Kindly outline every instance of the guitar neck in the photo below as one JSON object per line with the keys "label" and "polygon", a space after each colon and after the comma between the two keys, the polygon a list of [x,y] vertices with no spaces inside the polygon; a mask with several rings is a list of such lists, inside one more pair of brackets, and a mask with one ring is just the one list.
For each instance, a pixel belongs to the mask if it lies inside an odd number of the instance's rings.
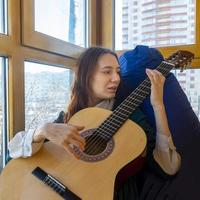
{"label": "guitar neck", "polygon": [[[151,84],[149,78],[147,77],[129,96],[114,110],[113,115],[119,116],[121,117],[125,120],[123,121],[127,120],[130,115],[143,101],[150,93],[151,88]],[[174,66],[173,64],[163,61],[156,69],[166,77],[170,71]],[[120,116],[120,112],[121,114],[122,112],[123,116]],[[125,117],[124,114],[124,113],[125,111],[126,115]]]}
{"label": "guitar neck", "polygon": [[[99,128],[98,128],[101,133],[106,136],[106,140],[108,140],[112,138],[112,137],[116,132],[123,124],[129,117],[132,113],[143,101],[150,93],[151,88],[151,84],[149,78],[146,78],[127,98],[119,105],[107,119],[103,122]],[[166,77],[170,71],[170,70],[174,68],[174,65],[165,61],[163,61],[156,69],[160,72]],[[108,138],[107,135],[108,135],[110,136]]]}

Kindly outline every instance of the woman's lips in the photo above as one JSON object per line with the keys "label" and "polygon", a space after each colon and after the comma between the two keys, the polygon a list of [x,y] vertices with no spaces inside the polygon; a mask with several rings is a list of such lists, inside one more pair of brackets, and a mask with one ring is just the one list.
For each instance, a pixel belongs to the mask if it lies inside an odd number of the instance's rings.
{"label": "woman's lips", "polygon": [[114,93],[116,93],[117,89],[117,87],[110,87],[108,88],[107,88],[109,92]]}

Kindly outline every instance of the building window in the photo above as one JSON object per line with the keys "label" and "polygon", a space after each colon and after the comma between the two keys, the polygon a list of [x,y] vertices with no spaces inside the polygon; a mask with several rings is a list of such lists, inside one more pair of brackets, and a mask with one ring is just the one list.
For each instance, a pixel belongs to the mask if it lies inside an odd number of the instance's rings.
{"label": "building window", "polygon": [[0,33],[5,34],[7,34],[7,1],[5,0],[0,0]]}
{"label": "building window", "polygon": [[190,81],[194,81],[195,79],[196,78],[192,76],[191,78],[190,76]]}
{"label": "building window", "polygon": [[1,85],[0,92],[0,172],[4,166],[6,162],[7,144],[7,108],[7,69],[7,59],[0,57],[0,87]]}
{"label": "building window", "polygon": [[57,118],[60,111],[66,111],[67,105],[70,97],[70,93],[73,73],[70,69],[62,68],[57,67],[48,65],[40,64],[26,61],[25,64],[25,131],[31,128],[35,128],[44,123],[49,122],[53,122]]}
{"label": "building window", "polygon": [[[145,6],[146,1],[142,0],[141,1],[137,0],[137,4],[133,4],[133,0],[115,0],[115,13],[117,13],[115,16],[115,50],[121,50],[125,49],[122,42],[123,40],[123,29],[120,27],[123,27],[123,22],[126,18],[133,19],[128,21],[129,33],[129,39],[134,33],[133,27],[138,29],[138,38],[141,38],[136,43],[146,45],[157,47],[170,46],[184,45],[188,45],[195,44],[196,40],[195,35],[196,26],[195,21],[196,15],[196,1],[193,1],[193,3],[189,3],[189,0],[181,1],[167,1],[164,5],[162,1],[151,0],[151,5]],[[132,45],[133,41],[131,39],[127,41],[128,47],[130,49],[135,48]],[[140,19],[134,18],[134,13],[136,12]],[[154,38],[150,37],[152,32],[156,37]],[[121,8],[126,5],[128,8],[127,10]],[[141,36],[145,36],[145,40]],[[149,23],[151,19],[152,23]],[[162,23],[163,18],[164,16],[164,20]],[[132,11],[134,8],[134,12]]]}
{"label": "building window", "polygon": [[[199,119],[200,121],[200,69],[188,69],[182,72],[181,72],[178,70],[173,71],[180,84],[182,88],[186,94],[189,100],[194,111]],[[195,79],[192,78],[194,78],[195,76]],[[192,79],[192,82],[191,80]]]}

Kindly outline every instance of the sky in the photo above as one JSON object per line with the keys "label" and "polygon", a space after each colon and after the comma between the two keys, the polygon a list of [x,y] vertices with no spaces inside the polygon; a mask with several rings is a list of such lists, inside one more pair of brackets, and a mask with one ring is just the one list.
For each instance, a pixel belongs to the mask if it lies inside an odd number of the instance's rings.
{"label": "sky", "polygon": [[33,73],[48,72],[56,72],[54,73],[58,72],[57,73],[63,72],[67,70],[68,70],[68,69],[55,66],[42,64],[30,62],[26,61],[25,64],[25,73]]}
{"label": "sky", "polygon": [[[48,72],[52,72],[56,73],[57,71],[57,73],[64,72],[69,69],[56,66],[50,65],[41,64],[32,62],[25,61],[25,73],[33,73]],[[0,79],[1,77],[3,64],[2,63],[3,59],[4,58],[0,57]]]}

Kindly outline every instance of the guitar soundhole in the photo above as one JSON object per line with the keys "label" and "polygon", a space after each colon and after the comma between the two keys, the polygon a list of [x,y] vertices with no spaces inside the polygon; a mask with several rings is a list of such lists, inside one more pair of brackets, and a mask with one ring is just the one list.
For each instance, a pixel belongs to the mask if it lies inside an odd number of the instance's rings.
{"label": "guitar soundhole", "polygon": [[82,152],[79,148],[75,147],[74,148],[75,153],[78,155],[81,160],[89,162],[94,162],[102,160],[109,156],[112,152],[114,147],[114,140],[112,139],[108,141],[106,141],[106,139],[101,136],[97,135],[95,135],[95,129],[90,129],[81,133],[81,135],[85,138],[86,142],[85,150]]}
{"label": "guitar soundhole", "polygon": [[89,155],[97,155],[101,153],[105,150],[107,145],[107,141],[100,136],[96,135],[97,136],[92,135],[88,137],[86,137],[86,146],[84,152],[85,153]]}

